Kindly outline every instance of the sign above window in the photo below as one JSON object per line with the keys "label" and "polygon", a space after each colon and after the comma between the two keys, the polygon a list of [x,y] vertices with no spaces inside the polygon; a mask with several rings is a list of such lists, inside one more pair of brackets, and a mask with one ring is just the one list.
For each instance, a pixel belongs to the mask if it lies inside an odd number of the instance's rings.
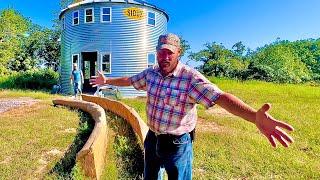
{"label": "sign above window", "polygon": [[134,20],[140,20],[144,18],[145,17],[145,13],[144,13],[143,9],[142,9],[135,7],[129,7],[131,8],[127,8],[123,10],[123,14],[129,18],[129,19]]}

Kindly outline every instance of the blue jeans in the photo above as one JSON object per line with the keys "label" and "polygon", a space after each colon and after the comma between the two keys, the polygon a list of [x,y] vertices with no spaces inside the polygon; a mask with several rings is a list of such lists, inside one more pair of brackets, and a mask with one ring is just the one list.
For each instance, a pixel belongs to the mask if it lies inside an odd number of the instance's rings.
{"label": "blue jeans", "polygon": [[82,93],[81,88],[81,83],[79,82],[75,82],[74,85],[74,94],[75,96],[79,93],[78,92],[81,94]]}
{"label": "blue jeans", "polygon": [[146,138],[144,144],[145,151],[144,168],[144,180],[161,180],[163,173],[163,168],[165,169],[168,175],[169,180],[192,180],[192,164],[193,156],[192,143],[191,138],[189,133],[184,134],[180,136],[161,135],[157,136],[153,132],[149,130]]}

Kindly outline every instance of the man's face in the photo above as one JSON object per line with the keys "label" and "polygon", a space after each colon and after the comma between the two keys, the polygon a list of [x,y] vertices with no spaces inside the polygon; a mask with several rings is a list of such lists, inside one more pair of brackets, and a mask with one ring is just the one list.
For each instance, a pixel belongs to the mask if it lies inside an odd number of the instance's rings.
{"label": "man's face", "polygon": [[177,66],[180,54],[180,51],[178,47],[174,52],[168,49],[161,49],[157,51],[157,59],[160,70],[162,74],[163,75],[165,76],[172,72],[176,67]]}
{"label": "man's face", "polygon": [[73,66],[73,69],[76,70],[77,70],[77,66]]}

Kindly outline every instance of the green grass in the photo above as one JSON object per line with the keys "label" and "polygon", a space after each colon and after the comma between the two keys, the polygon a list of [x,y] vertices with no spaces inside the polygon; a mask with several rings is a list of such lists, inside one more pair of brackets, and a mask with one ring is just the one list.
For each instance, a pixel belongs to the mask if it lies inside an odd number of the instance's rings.
{"label": "green grass", "polygon": [[106,166],[103,174],[101,178],[106,180],[113,179],[142,179],[143,169],[143,155],[142,146],[139,142],[138,138],[135,134],[133,130],[127,122],[123,119],[109,112],[106,112],[107,117],[108,133],[111,136],[108,136],[108,144],[106,158]]}
{"label": "green grass", "polygon": [[[320,179],[320,107],[320,87],[308,85],[285,85],[253,81],[242,82],[231,80],[224,80],[209,78],[222,89],[239,97],[251,106],[258,108],[264,103],[268,102],[272,104],[271,114],[275,117],[289,123],[295,127],[295,131],[291,134],[296,141],[287,149],[280,147],[275,149],[268,143],[267,139],[260,134],[254,125],[235,117],[229,117],[213,114],[208,114],[202,106],[198,106],[198,116],[207,123],[214,122],[223,127],[223,131],[215,132],[197,130],[197,139],[194,145],[194,179],[241,179],[245,178],[252,179]],[[55,149],[65,152],[74,140],[76,133],[72,134],[63,132],[68,128],[78,128],[79,114],[66,108],[54,108],[51,104],[52,99],[59,96],[53,96],[44,92],[13,90],[0,90],[0,98],[31,97],[42,101],[27,109],[23,108],[0,114],[0,144],[2,148],[0,152],[0,163],[7,159],[6,163],[0,164],[0,179],[12,179],[27,178],[31,179],[38,176],[35,172],[42,165],[38,162],[43,156],[48,163],[44,171],[48,172],[59,162],[63,154],[55,156],[46,155],[50,150]],[[108,153],[111,157],[104,174],[104,179],[110,179],[122,177],[126,177],[131,170],[123,168],[127,161],[131,155],[127,144],[129,140],[120,136],[116,141],[117,133],[124,132],[121,124],[113,126],[115,134],[111,138],[116,144],[108,147]],[[145,99],[123,99],[125,103],[135,108],[145,121],[146,120],[145,105]],[[72,173],[74,178],[80,173],[75,167]],[[117,157],[117,153],[121,155],[130,153],[128,157]],[[53,179],[56,177],[46,176]]]}
{"label": "green grass", "polygon": [[87,141],[94,127],[94,121],[89,113],[81,111],[78,111],[80,118],[79,126],[77,130],[77,134],[74,138],[73,142],[69,145],[68,149],[65,153],[63,157],[55,165],[45,177],[47,179],[85,179],[86,177],[84,173],[80,167],[80,163],[76,163],[76,156],[78,152],[82,149],[84,145]]}
{"label": "green grass", "polygon": [[[320,179],[320,108],[320,87],[307,85],[276,84],[256,81],[249,81],[243,82],[231,80],[224,80],[213,78],[209,79],[216,84],[223,90],[231,93],[237,96],[248,104],[257,109],[267,102],[271,103],[272,107],[270,113],[278,119],[289,123],[294,126],[295,131],[291,134],[296,141],[289,148],[279,147],[275,149],[271,147],[266,138],[260,134],[254,125],[237,117],[229,117],[213,114],[208,114],[202,106],[198,106],[198,117],[205,120],[206,123],[214,122],[223,127],[223,131],[219,132],[202,132],[200,128],[197,131],[197,138],[194,145],[194,179],[242,179],[246,178],[253,179]],[[141,99],[125,99],[124,102],[133,107],[146,119],[145,108],[145,100]]]}
{"label": "green grass", "polygon": [[116,162],[117,160],[115,156],[115,152],[113,148],[113,142],[115,138],[115,133],[110,129],[112,128],[108,128],[108,137],[106,155],[105,167],[103,172],[101,180],[102,179],[107,179],[105,180],[112,179],[118,179],[119,173],[119,169],[117,168],[117,164]]}
{"label": "green grass", "polygon": [[[36,177],[41,177],[52,168],[62,157],[77,134],[64,131],[69,128],[78,128],[79,116],[77,112],[64,108],[56,108],[52,106],[52,99],[59,96],[53,96],[49,94],[42,92],[11,90],[0,90],[0,98],[6,98],[29,97],[40,100],[40,102],[27,108],[23,107],[6,112],[0,114],[0,145],[1,149],[0,154],[0,162],[6,162],[0,164],[0,179],[16,179],[23,178],[32,179]],[[55,155],[48,154],[52,149],[56,149],[62,152],[61,154]],[[40,159],[46,161],[47,165],[45,166],[41,163]],[[46,167],[38,173],[36,173],[41,167]]]}

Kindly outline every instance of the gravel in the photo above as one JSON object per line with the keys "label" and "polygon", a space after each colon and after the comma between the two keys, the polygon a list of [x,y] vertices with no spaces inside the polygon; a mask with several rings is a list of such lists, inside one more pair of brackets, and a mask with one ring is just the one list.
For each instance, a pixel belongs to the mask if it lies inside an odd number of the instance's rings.
{"label": "gravel", "polygon": [[15,99],[0,99],[0,113],[7,111],[9,111],[11,109],[16,108],[22,106],[31,105],[36,103],[40,101],[38,100],[37,100],[30,98],[19,98]]}

